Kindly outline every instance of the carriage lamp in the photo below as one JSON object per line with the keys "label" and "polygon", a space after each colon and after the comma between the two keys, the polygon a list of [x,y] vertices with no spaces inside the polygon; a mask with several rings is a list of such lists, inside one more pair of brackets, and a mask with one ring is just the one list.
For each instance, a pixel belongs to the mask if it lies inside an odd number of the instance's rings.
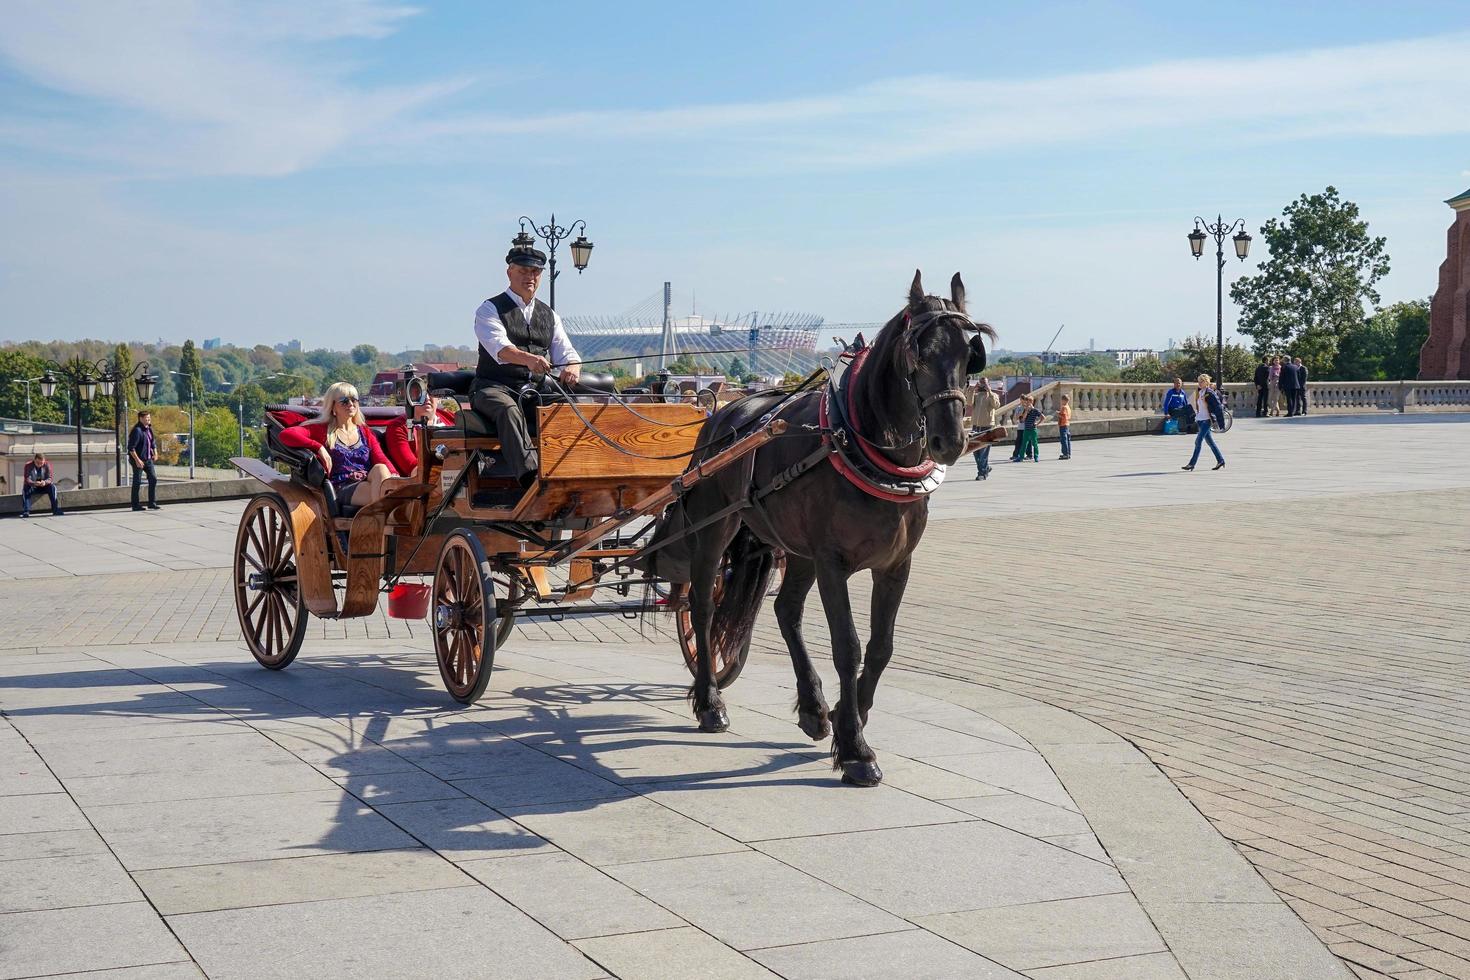
{"label": "carriage lamp", "polygon": [[157,376],[147,373],[147,366],[145,363],[143,375],[136,381],[136,387],[140,398],[145,405],[150,402],[153,393],[158,380]]}
{"label": "carriage lamp", "polygon": [[512,239],[512,248],[530,248],[535,246],[535,238],[530,235],[526,230],[524,224],[517,235]]}
{"label": "carriage lamp", "polygon": [[49,370],[45,372],[40,380],[40,384],[43,396],[50,397],[54,395],[58,383],[54,375]]}
{"label": "carriage lamp", "polygon": [[1243,228],[1232,237],[1237,258],[1243,261],[1247,258],[1252,237]]}
{"label": "carriage lamp", "polygon": [[1207,237],[1203,230],[1198,226],[1187,236],[1189,241],[1192,254],[1197,259],[1202,258],[1204,247]]}
{"label": "carriage lamp", "polygon": [[575,268],[580,273],[587,267],[594,244],[583,233],[569,246],[571,251]]}

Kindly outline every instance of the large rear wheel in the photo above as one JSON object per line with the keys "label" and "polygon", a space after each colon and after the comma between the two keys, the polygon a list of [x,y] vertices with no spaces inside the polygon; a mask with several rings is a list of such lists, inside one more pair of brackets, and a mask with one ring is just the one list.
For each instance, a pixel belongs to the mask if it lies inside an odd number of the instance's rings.
{"label": "large rear wheel", "polygon": [[494,589],[489,563],[481,543],[469,530],[460,528],[446,537],[437,563],[433,581],[430,612],[438,667],[449,694],[461,704],[472,704],[483,694],[491,675],[498,634]]}
{"label": "large rear wheel", "polygon": [[236,610],[247,647],[262,666],[274,670],[283,669],[293,661],[302,644],[307,623],[307,614],[297,572],[295,543],[289,515],[284,500],[276,494],[262,494],[251,499],[242,516],[237,534],[233,573]]}
{"label": "large rear wheel", "polygon": [[[697,648],[689,601],[689,584],[678,584],[673,586],[669,601],[675,608],[675,626],[687,669],[695,676],[697,663]],[[749,637],[738,650],[718,649],[714,650],[714,674],[718,689],[725,689],[737,679],[746,663],[749,652]],[[713,606],[717,608],[722,600],[727,582],[732,574],[732,566],[728,553],[721,560],[713,591]],[[785,560],[783,555],[776,560],[771,583],[766,595],[772,595],[778,590],[785,570]]]}

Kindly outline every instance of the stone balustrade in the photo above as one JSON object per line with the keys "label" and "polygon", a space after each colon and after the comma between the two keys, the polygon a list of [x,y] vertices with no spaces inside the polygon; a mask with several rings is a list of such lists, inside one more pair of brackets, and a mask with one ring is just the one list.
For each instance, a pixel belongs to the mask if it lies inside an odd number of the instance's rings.
{"label": "stone balustrade", "polygon": [[[1418,412],[1470,412],[1470,381],[1330,381],[1308,383],[1308,410],[1323,413]],[[1098,419],[1158,415],[1168,384],[1068,382],[1052,382],[1035,390],[1039,407],[1049,415],[1056,412],[1063,394],[1068,395],[1075,419]],[[1228,405],[1237,416],[1249,416],[1254,414],[1256,391],[1252,383],[1231,383],[1223,386]],[[1008,413],[1017,403],[1010,402],[1002,409]],[[1186,385],[1186,391],[1193,392],[1194,385]]]}

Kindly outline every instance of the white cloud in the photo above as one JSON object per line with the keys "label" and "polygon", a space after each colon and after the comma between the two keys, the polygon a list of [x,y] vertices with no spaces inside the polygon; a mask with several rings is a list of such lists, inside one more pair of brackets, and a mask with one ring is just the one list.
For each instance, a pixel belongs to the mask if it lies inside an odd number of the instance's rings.
{"label": "white cloud", "polygon": [[193,4],[163,0],[140,4],[85,3],[78,0],[27,0],[9,3],[0,25],[0,54],[16,71],[46,88],[81,98],[104,111],[84,116],[8,113],[0,122],[0,138],[14,144],[145,173],[286,174],[305,168],[459,85],[455,82],[370,89],[353,86],[347,68],[321,50],[320,42],[354,38],[383,38],[413,9],[369,0],[334,0],[306,5],[279,0]]}
{"label": "white cloud", "polygon": [[837,93],[765,102],[697,105],[669,109],[563,113],[539,117],[467,116],[425,120],[396,135],[405,142],[529,133],[560,134],[611,142],[655,139],[677,144],[696,162],[702,145],[708,158],[735,166],[825,168],[881,166],[927,158],[1105,139],[1126,139],[1147,133],[1207,131],[1245,141],[1350,134],[1417,135],[1470,132],[1470,119],[1461,111],[1468,89],[1463,67],[1470,36],[1450,36],[1247,57],[1194,59],[1121,69],[1030,79],[975,79],[937,75],[890,78]]}

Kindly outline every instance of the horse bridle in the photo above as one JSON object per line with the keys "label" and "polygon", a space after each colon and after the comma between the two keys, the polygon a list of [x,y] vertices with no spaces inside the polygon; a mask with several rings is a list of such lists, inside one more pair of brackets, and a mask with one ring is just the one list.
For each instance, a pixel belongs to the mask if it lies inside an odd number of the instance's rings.
{"label": "horse bridle", "polygon": [[919,401],[919,430],[917,436],[905,442],[894,445],[880,446],[865,439],[874,448],[892,450],[901,449],[921,441],[927,443],[927,409],[941,402],[954,400],[964,403],[966,396],[962,389],[948,388],[925,397],[920,397],[916,380],[918,359],[916,339],[912,334],[942,319],[959,319],[962,331],[979,334],[981,328],[963,311],[945,309],[925,312],[915,316],[905,311],[906,330],[912,335],[904,341],[909,347],[911,358],[915,366],[906,379],[906,383]]}

